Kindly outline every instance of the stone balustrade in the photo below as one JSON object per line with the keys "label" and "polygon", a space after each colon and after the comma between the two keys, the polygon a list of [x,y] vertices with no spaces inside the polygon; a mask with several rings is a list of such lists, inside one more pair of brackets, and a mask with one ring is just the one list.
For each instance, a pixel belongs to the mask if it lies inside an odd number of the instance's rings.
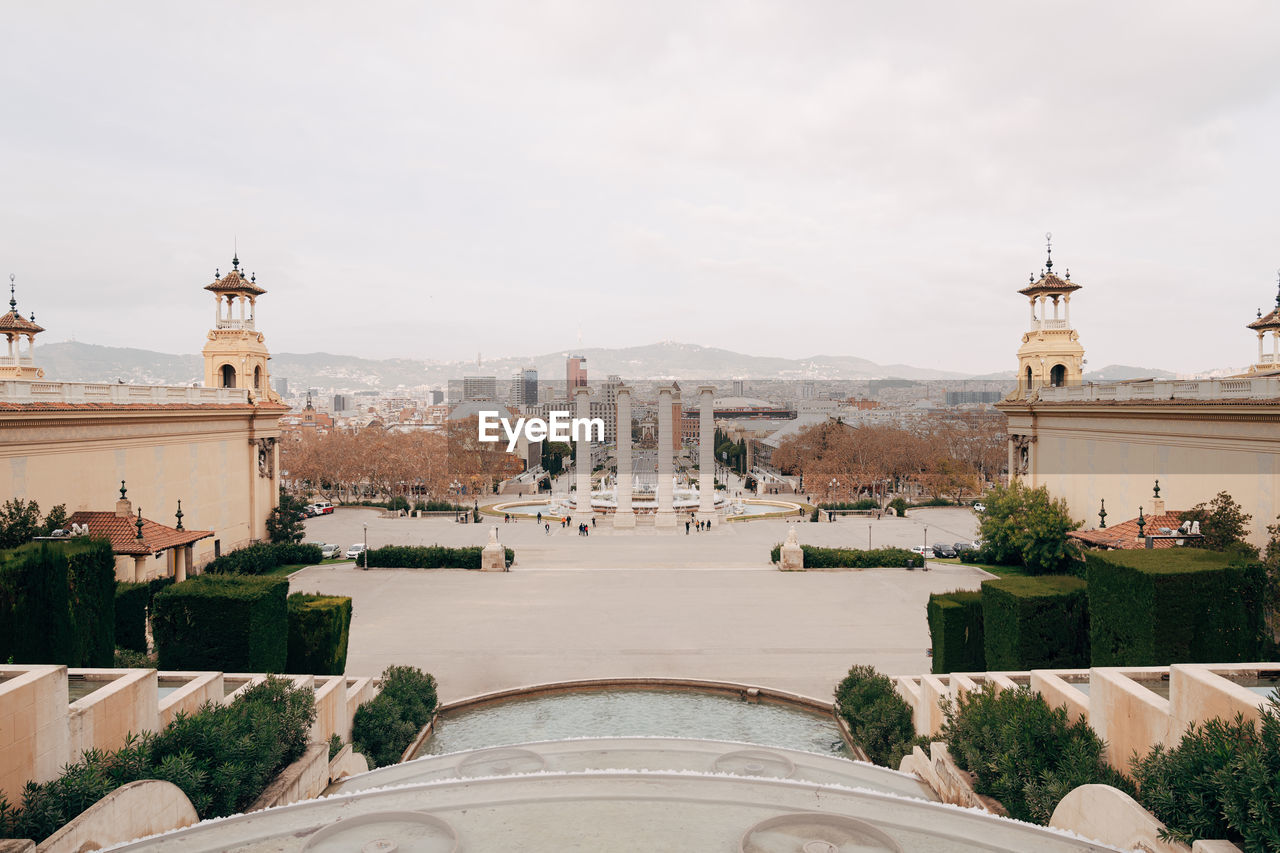
{"label": "stone balustrade", "polygon": [[195,386],[155,386],[97,383],[51,382],[15,380],[0,381],[0,402],[23,404],[43,403],[58,404],[79,404],[92,403],[122,405],[133,404],[249,404],[249,389],[210,388]]}
{"label": "stone balustrade", "polygon": [[1038,389],[1039,399],[1043,402],[1156,400],[1184,400],[1263,399],[1268,400],[1280,398],[1280,379],[1269,377],[1205,380],[1150,380],[1101,384],[1095,383],[1061,386],[1043,386]]}

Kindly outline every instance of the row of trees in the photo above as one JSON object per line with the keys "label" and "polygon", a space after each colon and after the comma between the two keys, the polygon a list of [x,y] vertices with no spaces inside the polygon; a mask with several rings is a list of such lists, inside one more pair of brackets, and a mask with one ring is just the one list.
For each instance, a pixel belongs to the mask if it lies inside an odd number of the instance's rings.
{"label": "row of trees", "polygon": [[835,419],[817,424],[785,439],[772,454],[772,462],[785,474],[801,474],[807,492],[831,501],[850,500],[865,495],[882,498],[890,488],[901,490],[906,483],[918,484],[925,493],[957,500],[980,493],[985,483],[998,480],[1008,458],[1003,420],[977,415],[959,414],[925,419],[909,428],[873,425],[852,426]]}
{"label": "row of trees", "polygon": [[458,495],[488,493],[499,483],[523,471],[522,461],[505,451],[505,443],[478,442],[477,418],[473,418],[450,422],[440,431],[390,432],[374,428],[353,432],[337,431],[284,442],[281,449],[281,467],[285,478],[296,491],[339,501],[382,500],[397,496],[426,499],[444,499]]}

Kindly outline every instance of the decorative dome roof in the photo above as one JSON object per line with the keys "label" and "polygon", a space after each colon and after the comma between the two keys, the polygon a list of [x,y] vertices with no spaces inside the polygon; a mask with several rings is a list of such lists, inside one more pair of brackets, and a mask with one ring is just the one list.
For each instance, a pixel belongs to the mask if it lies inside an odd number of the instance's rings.
{"label": "decorative dome roof", "polygon": [[233,270],[205,287],[209,292],[253,296],[265,294],[266,290],[256,285],[256,274],[246,278],[239,269],[238,255],[233,260]]}
{"label": "decorative dome roof", "polygon": [[19,314],[16,307],[15,284],[15,276],[11,273],[10,280],[11,297],[9,301],[10,309],[6,314],[0,316],[0,333],[28,334],[32,335],[44,331],[43,327],[37,325],[34,321],[34,312],[29,320]]}
{"label": "decorative dome roof", "polygon": [[[1258,319],[1247,325],[1247,328],[1259,331],[1264,331],[1276,329],[1280,329],[1280,287],[1278,287],[1275,308],[1269,313],[1264,316],[1259,309]],[[1278,283],[1280,283],[1280,271],[1278,271]]]}
{"label": "decorative dome roof", "polygon": [[1061,277],[1054,273],[1051,252],[1051,232],[1046,235],[1047,249],[1047,261],[1038,281],[1032,274],[1029,285],[1017,291],[1021,294],[1033,297],[1043,295],[1061,295],[1070,293],[1082,287],[1071,281],[1069,269],[1065,272],[1065,277]]}

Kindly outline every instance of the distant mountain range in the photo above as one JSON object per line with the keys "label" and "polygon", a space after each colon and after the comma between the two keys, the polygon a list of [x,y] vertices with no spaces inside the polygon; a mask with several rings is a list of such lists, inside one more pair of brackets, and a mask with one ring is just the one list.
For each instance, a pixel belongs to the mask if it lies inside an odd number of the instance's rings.
{"label": "distant mountain range", "polygon": [[[1012,379],[1014,370],[977,376],[900,364],[883,365],[859,357],[818,355],[801,359],[754,356],[722,349],[662,341],[651,345],[616,349],[590,348],[572,351],[586,358],[585,364],[593,380],[616,374],[630,380],[659,379],[694,380],[766,379],[771,380],[857,380],[894,378],[914,380]],[[426,385],[439,386],[465,375],[493,375],[504,381],[521,368],[535,367],[544,381],[563,378],[568,350],[527,358],[501,358],[477,363],[394,359],[372,359],[326,353],[277,353],[272,357],[271,373],[274,378],[286,378],[291,386],[346,390],[391,390]],[[111,347],[75,342],[45,344],[37,349],[38,359],[51,380],[185,385],[204,380],[200,355],[176,355],[140,349]],[[1170,372],[1120,365],[1111,365],[1086,374],[1087,380],[1106,381],[1147,377],[1174,378]]]}

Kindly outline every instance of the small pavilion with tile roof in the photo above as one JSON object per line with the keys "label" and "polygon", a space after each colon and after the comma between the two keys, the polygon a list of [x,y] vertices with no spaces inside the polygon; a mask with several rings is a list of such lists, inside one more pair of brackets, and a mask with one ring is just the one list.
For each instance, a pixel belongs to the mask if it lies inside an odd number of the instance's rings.
{"label": "small pavilion with tile roof", "polygon": [[278,402],[280,397],[271,390],[268,364],[270,357],[263,334],[256,330],[256,299],[267,291],[256,284],[256,274],[245,275],[239,268],[238,253],[233,259],[233,269],[224,275],[215,270],[215,280],[204,288],[216,297],[215,326],[207,333],[207,341],[203,349],[206,387],[248,389],[254,399]]}
{"label": "small pavilion with tile roof", "polygon": [[1022,343],[1018,351],[1019,396],[1027,396],[1040,386],[1078,385],[1082,380],[1084,353],[1078,334],[1072,327],[1070,319],[1070,296],[1082,287],[1071,280],[1069,269],[1063,277],[1054,272],[1051,250],[1051,234],[1047,234],[1047,259],[1039,279],[1032,275],[1029,284],[1017,291],[1030,300],[1030,328],[1022,337]]}
{"label": "small pavilion with tile roof", "polygon": [[[185,580],[193,565],[192,556],[194,543],[215,536],[214,531],[184,529],[182,521],[183,514],[180,500],[176,512],[177,526],[171,527],[143,518],[140,506],[135,513],[123,480],[115,511],[77,511],[68,518],[69,525],[84,527],[90,537],[108,539],[116,558],[117,581],[136,582],[171,576],[178,582]],[[169,556],[161,566],[156,567],[156,559]]]}
{"label": "small pavilion with tile roof", "polygon": [[[5,336],[8,351],[0,354],[0,379],[16,379],[33,380],[43,378],[45,372],[35,365],[33,355],[35,335],[45,330],[34,322],[34,311],[28,320],[18,313],[15,292],[15,276],[10,274],[10,287],[11,295],[8,312],[0,316],[0,335]],[[26,342],[26,350],[21,349],[24,338]]]}
{"label": "small pavilion with tile roof", "polygon": [[[1259,309],[1256,320],[1248,324],[1246,327],[1257,332],[1258,342],[1258,361],[1248,369],[1250,374],[1280,372],[1280,271],[1277,271],[1278,279],[1278,290],[1274,309],[1264,316]],[[1264,341],[1268,331],[1271,335],[1271,352],[1266,352]]]}

